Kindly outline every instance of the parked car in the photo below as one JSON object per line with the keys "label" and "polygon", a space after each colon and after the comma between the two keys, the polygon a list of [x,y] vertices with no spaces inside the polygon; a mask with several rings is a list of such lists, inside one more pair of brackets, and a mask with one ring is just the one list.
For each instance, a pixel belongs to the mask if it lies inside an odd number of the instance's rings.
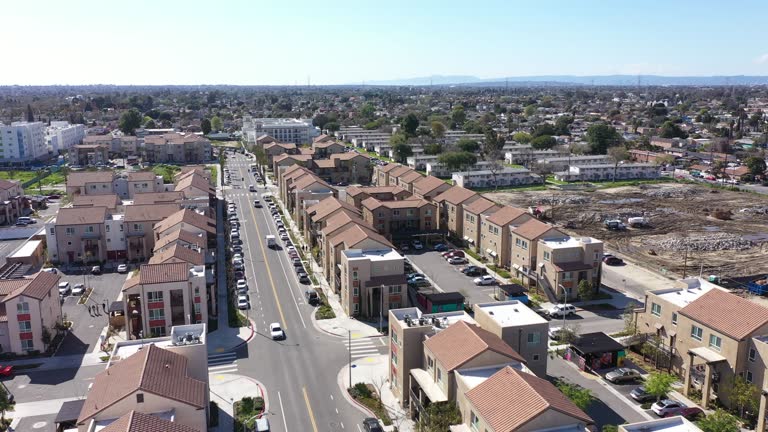
{"label": "parked car", "polygon": [[675,415],[679,415],[685,418],[690,421],[695,421],[699,420],[705,416],[705,414],[701,408],[697,407],[685,407],[677,412],[676,414],[665,415],[668,417]]}
{"label": "parked car", "polygon": [[448,259],[451,258],[457,257],[464,258],[465,256],[464,252],[459,250],[455,250],[455,251],[450,252],[446,255],[443,256]]}
{"label": "parked car", "polygon": [[97,265],[98,266],[93,266],[91,269],[91,273],[94,275],[100,275],[102,272],[101,267]]}
{"label": "parked car", "polygon": [[673,400],[669,399],[664,399],[655,403],[651,406],[651,410],[657,415],[661,417],[675,416],[683,409],[687,406],[678,401]]}
{"label": "parked car", "polygon": [[488,275],[485,275],[474,279],[473,282],[476,285],[482,286],[485,285],[492,285],[496,283],[496,279],[492,276]]}
{"label": "parked car", "polygon": [[301,267],[303,266],[302,262],[300,258],[293,258],[292,261],[293,266],[296,267]]}
{"label": "parked car", "polygon": [[65,296],[70,294],[71,292],[71,286],[69,282],[64,281],[59,283],[58,288],[59,294]]}
{"label": "parked car", "polygon": [[624,264],[624,261],[620,258],[613,256],[608,256],[603,258],[603,263],[610,266],[615,266]]}
{"label": "parked car", "polygon": [[[13,374],[13,367],[12,365],[6,366],[1,366],[0,364],[0,376],[7,377],[14,375]],[[9,396],[13,397],[10,395],[9,395]]]}
{"label": "parked car", "polygon": [[81,296],[85,291],[85,285],[82,283],[78,283],[73,286],[73,287],[71,292],[73,296]]}
{"label": "parked car", "polygon": [[410,249],[408,243],[404,242],[402,243],[401,243],[399,248],[400,248],[401,251],[409,251]]}
{"label": "parked car", "polygon": [[412,245],[415,250],[422,250],[423,248],[423,244],[418,240],[414,240],[413,242],[412,240]]}
{"label": "parked car", "polygon": [[572,330],[561,328],[563,327],[551,327],[548,331],[548,335],[550,339],[557,341],[563,340],[563,338],[573,331]]}
{"label": "parked car", "polygon": [[320,303],[320,298],[315,290],[309,290],[305,291],[305,297],[307,301],[307,303],[314,306],[315,305]]}
{"label": "parked car", "polygon": [[[648,393],[644,386],[639,386],[634,389],[630,392],[630,396],[635,400],[642,403],[646,402],[657,401],[657,396]],[[663,395],[661,399],[667,399]]]}
{"label": "parked car", "polygon": [[377,418],[365,418],[363,421],[363,430],[366,432],[383,432],[383,429],[379,422]]}
{"label": "parked car", "polygon": [[446,258],[450,257],[448,256],[455,251],[457,250],[455,249],[445,249],[441,254],[442,257]]}
{"label": "parked car", "polygon": [[128,265],[126,264],[120,264],[119,266],[118,264],[117,271],[119,273],[127,273],[128,269]]}
{"label": "parked car", "polygon": [[238,279],[236,283],[236,288],[238,291],[241,290],[245,289],[247,292],[248,287],[247,283],[245,279]]}
{"label": "parked car", "polygon": [[547,311],[548,315],[552,317],[560,317],[572,315],[576,312],[576,308],[570,304],[559,304],[554,306]]}
{"label": "parked car", "polygon": [[297,274],[299,282],[303,284],[307,284],[311,283],[311,281],[307,273],[305,272],[301,272]]}
{"label": "parked car", "polygon": [[285,334],[281,327],[282,326],[278,323],[271,323],[270,326],[270,333],[273,340],[278,340],[285,339]]}
{"label": "parked car", "polygon": [[238,309],[243,310],[249,309],[250,308],[250,304],[248,298],[243,296],[239,296],[237,301],[237,305]]}
{"label": "parked car", "polygon": [[439,252],[447,250],[448,248],[445,244],[441,243],[437,243],[439,244],[435,244],[433,247],[434,250]]}
{"label": "parked car", "polygon": [[615,370],[607,373],[605,377],[609,382],[614,383],[633,382],[642,378],[639,372],[633,369],[627,368],[619,368]]}
{"label": "parked car", "polygon": [[487,272],[487,268],[471,265],[461,269],[461,272],[468,276],[481,276],[486,274]]}
{"label": "parked car", "polygon": [[468,262],[469,261],[465,258],[460,256],[454,256],[448,259],[448,263],[454,265],[463,264],[467,264]]}
{"label": "parked car", "polygon": [[424,279],[418,279],[420,280],[410,281],[408,282],[409,286],[420,287],[427,287],[431,286],[430,282],[428,280]]}

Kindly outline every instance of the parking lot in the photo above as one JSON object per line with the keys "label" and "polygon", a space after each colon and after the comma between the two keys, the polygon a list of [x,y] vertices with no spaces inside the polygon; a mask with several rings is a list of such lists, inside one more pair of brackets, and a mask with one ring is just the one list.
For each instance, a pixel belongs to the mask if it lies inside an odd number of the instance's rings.
{"label": "parking lot", "polygon": [[[103,309],[105,302],[107,309],[111,302],[116,300],[121,291],[122,287],[127,275],[114,272],[97,275],[92,275],[82,268],[72,271],[68,270],[66,274],[62,273],[62,281],[68,281],[73,286],[77,283],[85,283],[85,286],[94,288],[86,304],[78,304],[79,296],[66,296],[62,305],[62,313],[66,315],[66,319],[73,322],[73,326],[56,353],[57,356],[79,354],[84,354],[93,350],[103,329],[108,325],[108,316]],[[88,305],[94,306],[99,311],[96,313],[89,312]]]}
{"label": "parking lot", "polygon": [[441,256],[440,252],[428,250],[418,251],[411,250],[406,253],[407,258],[413,263],[416,272],[422,273],[435,284],[444,292],[458,292],[465,296],[466,303],[472,304],[489,302],[494,300],[493,296],[496,289],[496,285],[484,286],[476,286],[473,282],[474,277],[466,276],[458,270],[465,265],[451,265]]}

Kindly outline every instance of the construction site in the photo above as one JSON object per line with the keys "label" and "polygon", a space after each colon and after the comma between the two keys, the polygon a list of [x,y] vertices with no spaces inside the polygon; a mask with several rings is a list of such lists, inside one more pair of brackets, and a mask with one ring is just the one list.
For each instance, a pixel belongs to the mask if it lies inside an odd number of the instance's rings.
{"label": "construction site", "polygon": [[528,209],[542,219],[553,223],[566,233],[576,236],[590,236],[604,241],[608,250],[618,252],[634,262],[661,273],[679,276],[714,276],[720,279],[754,280],[764,277],[768,270],[768,196],[688,184],[667,183],[660,184],[566,191],[555,188],[541,191],[500,192],[483,194],[488,198],[502,204]]}

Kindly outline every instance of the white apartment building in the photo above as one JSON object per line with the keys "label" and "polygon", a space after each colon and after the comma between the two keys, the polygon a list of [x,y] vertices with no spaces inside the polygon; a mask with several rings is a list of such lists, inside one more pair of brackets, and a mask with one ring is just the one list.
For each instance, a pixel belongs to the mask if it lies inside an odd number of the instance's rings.
{"label": "white apartment building", "polygon": [[455,185],[469,189],[474,188],[501,187],[528,185],[542,182],[542,178],[539,176],[530,172],[530,170],[523,168],[516,168],[506,167],[497,171],[485,170],[454,172],[451,177]]}
{"label": "white apartment building", "polygon": [[[433,162],[426,162],[426,171],[427,175],[431,175],[440,178],[451,178],[453,171],[437,161]],[[491,162],[485,161],[478,161],[475,165],[467,167],[461,168],[465,171],[475,171],[487,169]]]}
{"label": "white apartment building", "polygon": [[26,162],[39,159],[48,155],[48,151],[45,140],[45,135],[43,123],[39,122],[13,122],[10,126],[0,122],[0,163],[13,163]]}
{"label": "white apartment building", "polygon": [[559,172],[555,172],[555,179],[559,181],[591,181],[614,180],[614,175],[616,180],[643,179],[651,179],[660,177],[661,173],[661,167],[653,164],[639,163],[622,163],[617,166],[612,163],[607,164],[599,164],[583,166],[570,166],[567,171]]}
{"label": "white apartment building", "polygon": [[86,127],[82,124],[71,124],[66,121],[54,121],[46,128],[45,135],[45,141],[48,151],[56,154],[61,151],[69,149],[74,145],[82,143],[86,133]]}
{"label": "white apartment building", "polygon": [[549,170],[553,172],[566,171],[571,166],[584,166],[613,163],[612,159],[606,155],[585,155],[577,156],[572,155],[566,156],[542,159],[538,161],[539,163],[547,166]]}
{"label": "white apartment building", "polygon": [[528,145],[516,145],[505,148],[505,162],[511,164],[527,164],[531,162],[546,159],[558,159],[562,157],[567,157],[569,153],[568,151],[564,151],[552,149],[535,149]]}
{"label": "white apartment building", "polygon": [[243,133],[248,143],[255,144],[257,137],[264,135],[268,135],[282,143],[307,144],[311,144],[314,137],[319,136],[320,132],[312,123],[312,119],[274,118],[253,118],[247,115],[243,120]]}
{"label": "white apartment building", "polygon": [[420,155],[416,155],[406,158],[406,163],[411,169],[426,171],[427,164],[438,164],[438,155],[430,155],[422,154]]}
{"label": "white apartment building", "polygon": [[127,245],[124,227],[124,214],[112,214],[107,217],[105,221],[106,246],[107,254],[107,258],[111,260],[123,260],[127,258]]}

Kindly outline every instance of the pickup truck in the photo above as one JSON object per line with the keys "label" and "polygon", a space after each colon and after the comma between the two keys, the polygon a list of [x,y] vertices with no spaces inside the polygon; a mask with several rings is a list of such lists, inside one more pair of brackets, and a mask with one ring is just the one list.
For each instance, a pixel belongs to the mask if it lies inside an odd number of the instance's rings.
{"label": "pickup truck", "polygon": [[276,237],[273,235],[266,235],[265,238],[267,246],[267,247],[271,248],[275,248],[277,244],[276,241]]}

